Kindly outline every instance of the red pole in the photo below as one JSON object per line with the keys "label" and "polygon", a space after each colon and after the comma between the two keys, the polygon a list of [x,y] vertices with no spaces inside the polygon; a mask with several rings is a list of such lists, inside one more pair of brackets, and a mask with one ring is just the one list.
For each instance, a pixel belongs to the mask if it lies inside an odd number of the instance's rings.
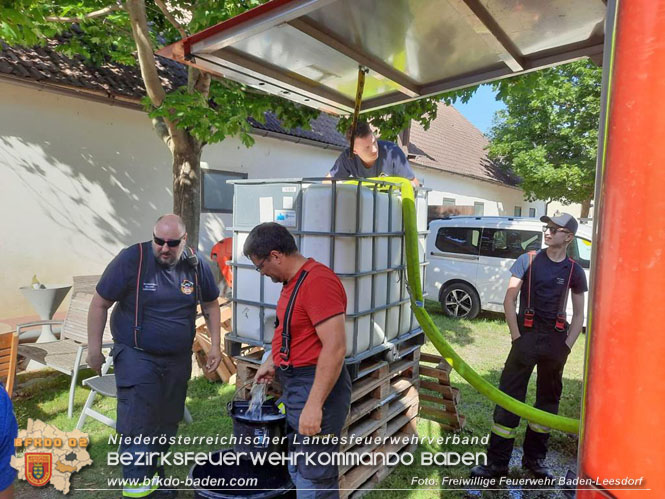
{"label": "red pole", "polygon": [[[662,497],[665,492],[664,456],[665,440],[665,245],[665,0],[619,0],[611,80],[603,172],[601,176],[599,224],[594,241],[596,252],[593,285],[593,311],[587,351],[587,373],[580,449],[579,478],[601,480],[600,489],[605,489],[614,497]],[[640,479],[644,480],[638,485],[601,483],[610,479]],[[579,499],[601,497],[606,495],[591,490],[578,492]],[[627,489],[650,488],[652,493]]]}

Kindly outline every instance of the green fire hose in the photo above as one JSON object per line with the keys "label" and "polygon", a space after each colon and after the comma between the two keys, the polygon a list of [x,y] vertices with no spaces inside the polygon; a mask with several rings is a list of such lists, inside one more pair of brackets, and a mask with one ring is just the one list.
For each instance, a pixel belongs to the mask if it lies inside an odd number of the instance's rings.
{"label": "green fire hose", "polygon": [[525,404],[504,393],[484,379],[463,360],[446,340],[425,309],[420,276],[418,256],[418,237],[416,225],[416,213],[414,191],[409,180],[396,177],[380,177],[371,180],[398,184],[401,188],[403,218],[405,230],[405,241],[408,281],[410,290],[412,310],[420,325],[429,339],[440,353],[467,382],[482,394],[497,404],[515,414],[529,421],[568,433],[575,434],[579,432],[579,420],[552,414]]}

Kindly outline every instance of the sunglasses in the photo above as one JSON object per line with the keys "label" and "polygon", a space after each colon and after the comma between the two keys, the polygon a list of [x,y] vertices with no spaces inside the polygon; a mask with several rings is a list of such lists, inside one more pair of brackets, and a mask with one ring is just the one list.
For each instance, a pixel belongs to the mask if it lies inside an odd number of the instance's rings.
{"label": "sunglasses", "polygon": [[174,248],[180,245],[181,242],[184,235],[179,238],[180,239],[171,240],[167,240],[160,238],[153,234],[153,240],[156,245],[161,246],[165,245],[165,244],[170,248]]}
{"label": "sunglasses", "polygon": [[546,226],[541,229],[545,233],[549,231],[550,233],[555,234],[558,232],[571,233],[571,232],[563,228],[548,226]]}

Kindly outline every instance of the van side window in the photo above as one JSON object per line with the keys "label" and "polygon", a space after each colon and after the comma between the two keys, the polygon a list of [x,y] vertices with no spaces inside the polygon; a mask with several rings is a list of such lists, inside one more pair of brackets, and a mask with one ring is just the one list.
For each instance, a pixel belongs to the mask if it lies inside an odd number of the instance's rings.
{"label": "van side window", "polygon": [[475,228],[448,228],[444,227],[439,229],[437,234],[436,245],[437,249],[443,252],[477,255],[478,251],[480,236],[480,229]]}
{"label": "van side window", "polygon": [[571,244],[567,247],[567,255],[581,265],[585,269],[590,269],[591,247],[591,242],[583,238],[576,236]]}
{"label": "van side window", "polygon": [[489,229],[485,228],[482,233],[480,254],[483,256],[516,259],[522,254],[532,250],[537,250],[541,248],[542,240],[542,232],[508,229]]}

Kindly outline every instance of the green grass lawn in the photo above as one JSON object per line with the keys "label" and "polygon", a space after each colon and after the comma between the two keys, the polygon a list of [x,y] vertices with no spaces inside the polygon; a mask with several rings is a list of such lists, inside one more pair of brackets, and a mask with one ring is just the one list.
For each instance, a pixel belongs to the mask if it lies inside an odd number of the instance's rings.
{"label": "green grass lawn", "polygon": [[[441,315],[438,303],[428,302],[427,308],[444,335],[457,351],[481,376],[496,386],[510,347],[509,331],[501,314],[483,314],[473,321],[449,319]],[[380,486],[381,490],[372,492],[368,497],[378,499],[410,497],[417,498],[454,497],[554,497],[561,494],[543,491],[475,492],[447,490],[441,491],[439,486],[420,486],[412,484],[414,477],[425,479],[430,478],[439,484],[442,477],[467,477],[470,466],[424,466],[419,464],[422,452],[485,452],[483,445],[455,445],[441,446],[424,444],[417,449],[413,466],[399,466]],[[66,431],[73,430],[88,393],[85,388],[77,389],[75,415],[70,421],[66,416],[69,378],[51,371],[19,374],[20,392],[14,403],[20,428],[25,428],[28,418],[40,419]],[[233,398],[234,388],[220,383],[210,383],[203,377],[190,380],[187,405],[194,419],[193,424],[180,426],[180,434],[192,436],[232,435],[232,423],[225,410],[226,404]],[[89,417],[82,431],[87,432],[91,441],[88,450],[94,463],[72,477],[70,497],[119,497],[118,491],[89,491],[105,487],[107,478],[121,476],[121,468],[107,465],[107,453],[117,449],[107,441],[114,431]],[[466,426],[459,435],[485,437],[490,431],[493,407],[491,402],[479,394],[454,371],[450,380],[461,392],[460,413],[466,416]],[[582,336],[573,349],[564,372],[564,385],[559,414],[579,418],[582,388],[584,346]],[[575,470],[578,437],[553,431],[550,441],[548,460],[558,474],[564,474],[567,469]],[[446,435],[436,423],[421,418],[418,427],[420,437]],[[512,461],[514,477],[526,476],[519,467],[520,449],[526,425],[524,420],[519,428],[516,449]],[[95,408],[115,418],[115,400],[99,397]],[[35,498],[35,489],[22,481],[17,486],[17,498]],[[208,452],[217,448],[203,445],[199,446],[182,446],[171,450]],[[167,474],[185,479],[189,466],[167,468]],[[527,402],[533,404],[535,397],[535,375],[529,387]],[[41,497],[58,497],[62,496],[50,487],[39,492]],[[437,353],[430,343],[423,346],[423,351]],[[193,492],[185,491],[178,497],[193,497]],[[94,374],[88,370],[81,378]]]}

